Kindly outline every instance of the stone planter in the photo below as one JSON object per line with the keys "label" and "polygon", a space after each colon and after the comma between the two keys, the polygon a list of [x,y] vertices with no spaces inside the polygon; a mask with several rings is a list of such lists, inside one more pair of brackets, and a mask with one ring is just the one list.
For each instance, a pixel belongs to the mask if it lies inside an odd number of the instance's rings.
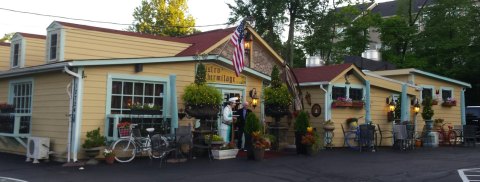
{"label": "stone planter", "polygon": [[98,164],[98,161],[94,158],[99,155],[100,151],[100,147],[94,147],[96,148],[84,149],[85,155],[90,159],[85,163],[89,165],[94,165]]}
{"label": "stone planter", "polygon": [[212,150],[212,154],[214,159],[219,159],[217,160],[226,159],[236,158],[237,152],[238,154],[239,149],[230,149],[226,150]]}
{"label": "stone planter", "polygon": [[253,150],[254,158],[256,161],[262,161],[264,159],[265,149],[258,149],[256,148]]}

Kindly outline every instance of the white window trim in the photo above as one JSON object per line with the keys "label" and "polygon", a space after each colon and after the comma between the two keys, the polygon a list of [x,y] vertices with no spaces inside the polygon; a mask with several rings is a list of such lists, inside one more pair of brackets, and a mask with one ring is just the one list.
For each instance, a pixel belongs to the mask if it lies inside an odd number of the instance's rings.
{"label": "white window trim", "polygon": [[332,95],[331,93],[330,97],[333,103],[337,98],[332,98],[333,96],[333,87],[345,87],[346,89],[345,99],[346,98],[350,98],[350,93],[349,95],[350,88],[362,89],[362,99],[364,102],[366,89],[365,85],[353,84],[335,84],[333,85],[332,86]]}
{"label": "white window trim", "polygon": [[105,112],[107,115],[111,113],[112,83],[115,80],[131,81],[148,82],[157,82],[162,83],[164,84],[163,101],[163,107],[162,105],[164,116],[169,112],[168,103],[170,102],[169,91],[169,87],[170,87],[168,78],[164,78],[148,76],[127,75],[125,74],[110,74],[108,75],[107,84],[107,89],[106,108],[106,112]]}
{"label": "white window trim", "polygon": [[421,93],[420,94],[420,102],[423,102],[423,98],[424,100],[423,95],[423,88],[431,89],[432,90],[432,94],[431,96],[432,100],[433,100],[437,99],[435,98],[435,94],[436,90],[435,92],[435,87],[431,85],[420,85],[420,86],[422,89]]}
{"label": "white window trim", "polygon": [[[15,36],[14,39],[12,39],[10,50],[10,68],[12,69],[16,68],[20,68],[24,67],[25,61],[25,54],[26,50],[25,47],[26,43],[25,39],[20,36]],[[18,58],[18,62],[17,66],[15,66],[13,65],[14,57],[14,49],[16,44],[19,44],[19,51],[20,53]]]}
{"label": "white window trim", "polygon": [[439,100],[440,98],[443,104],[443,90],[447,90],[451,91],[451,94],[452,98],[456,99],[455,96],[454,92],[454,88],[452,87],[440,87],[440,96]]}
{"label": "white window trim", "polygon": [[[55,26],[51,27],[50,27],[46,30],[48,31],[46,41],[46,62],[48,63],[52,62],[63,61],[64,59],[64,54],[65,36],[65,32],[63,28]],[[55,59],[50,59],[50,55],[51,35],[53,34],[57,34],[57,48],[56,53],[57,55]]]}
{"label": "white window trim", "polygon": [[13,89],[12,85],[18,83],[26,82],[30,82],[31,84],[31,93],[30,108],[30,115],[33,111],[33,107],[34,93],[34,86],[35,86],[33,78],[24,78],[26,79],[21,79],[11,80],[9,83],[8,98],[8,102],[9,104],[13,104]]}

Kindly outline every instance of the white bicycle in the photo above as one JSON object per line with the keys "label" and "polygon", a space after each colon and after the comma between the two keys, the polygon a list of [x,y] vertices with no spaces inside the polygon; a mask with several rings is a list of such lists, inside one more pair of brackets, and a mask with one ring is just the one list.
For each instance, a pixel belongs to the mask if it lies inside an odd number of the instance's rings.
{"label": "white bicycle", "polygon": [[[114,152],[116,161],[121,163],[128,162],[132,161],[136,155],[147,155],[151,158],[162,158],[166,156],[169,146],[167,138],[159,134],[156,134],[151,137],[149,136],[154,132],[154,128],[148,128],[145,130],[149,133],[147,137],[143,137],[139,136],[140,130],[134,128],[139,124],[130,124],[130,135],[126,137],[122,137],[113,143],[112,150]],[[134,136],[135,132],[138,133],[138,136]]]}

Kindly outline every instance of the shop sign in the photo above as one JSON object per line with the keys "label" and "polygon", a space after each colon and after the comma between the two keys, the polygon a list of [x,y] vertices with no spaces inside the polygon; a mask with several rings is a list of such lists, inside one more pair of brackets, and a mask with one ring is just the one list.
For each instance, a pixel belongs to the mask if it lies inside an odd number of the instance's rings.
{"label": "shop sign", "polygon": [[204,63],[206,70],[206,80],[208,83],[212,83],[233,84],[238,84],[245,85],[246,83],[246,78],[243,74],[238,77],[236,77],[235,73],[233,70],[214,64],[208,63]]}

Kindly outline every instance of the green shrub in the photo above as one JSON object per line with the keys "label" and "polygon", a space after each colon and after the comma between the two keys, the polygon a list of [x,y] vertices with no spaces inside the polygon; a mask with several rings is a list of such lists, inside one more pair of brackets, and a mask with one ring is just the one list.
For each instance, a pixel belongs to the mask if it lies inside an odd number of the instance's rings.
{"label": "green shrub", "polygon": [[221,92],[217,89],[213,87],[206,85],[200,85],[193,83],[192,83],[184,89],[183,101],[187,104],[192,105],[221,105],[222,101],[222,97]]}
{"label": "green shrub", "polygon": [[264,93],[265,105],[279,105],[287,107],[291,105],[292,99],[292,97],[286,85],[282,83],[280,87],[268,87],[264,89]]}
{"label": "green shrub", "polygon": [[432,116],[433,118],[434,112],[431,107],[432,105],[432,99],[430,97],[426,97],[424,102],[424,106],[422,111],[422,115],[421,113],[423,119],[426,120],[431,120]]}
{"label": "green shrub", "polygon": [[97,147],[104,146],[106,141],[106,137],[103,136],[100,132],[100,128],[97,128],[97,129],[90,131],[88,131],[86,135],[86,139],[83,145],[81,146],[85,149],[93,148]]}
{"label": "green shrub", "polygon": [[195,77],[195,84],[200,85],[202,85],[206,83],[206,70],[204,65],[200,62],[197,67],[197,69]]}
{"label": "green shrub", "polygon": [[257,116],[252,112],[247,115],[245,124],[244,129],[244,131],[245,133],[250,135],[254,132],[258,131],[262,131],[263,129],[261,124]]}
{"label": "green shrub", "polygon": [[303,133],[303,134],[307,133],[307,127],[311,126],[310,125],[307,113],[305,111],[301,111],[295,121],[294,127],[296,132]]}

